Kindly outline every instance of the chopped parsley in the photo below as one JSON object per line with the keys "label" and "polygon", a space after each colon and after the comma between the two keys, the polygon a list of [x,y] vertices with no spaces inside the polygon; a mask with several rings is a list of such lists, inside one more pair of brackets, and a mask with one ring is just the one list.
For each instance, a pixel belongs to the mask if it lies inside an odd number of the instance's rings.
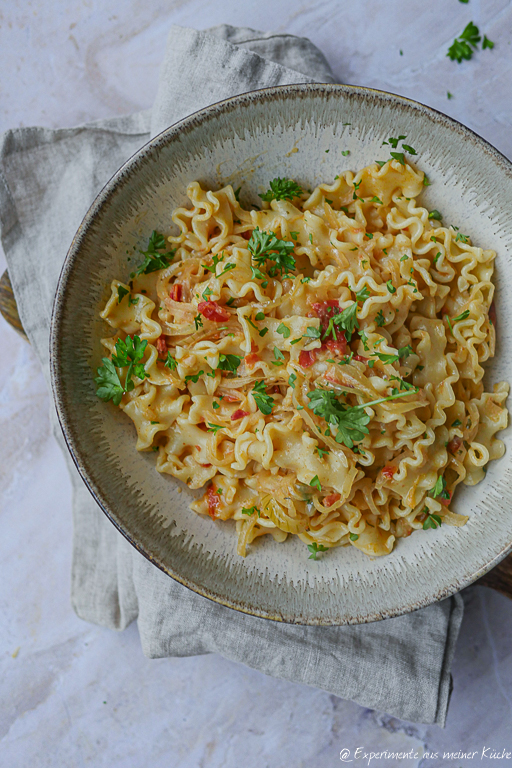
{"label": "chopped parsley", "polygon": [[222,425],[219,425],[211,423],[207,423],[208,432],[209,431],[210,431],[214,433],[214,435],[216,435],[218,431],[224,428]]}
{"label": "chopped parsley", "polygon": [[482,46],[482,50],[487,48],[491,50],[495,47],[495,43],[488,39],[486,35],[484,35]]}
{"label": "chopped parsley", "polygon": [[164,364],[169,370],[176,370],[177,368],[177,362],[171,355],[169,351],[167,354],[167,358]]}
{"label": "chopped parsley", "polygon": [[255,402],[259,410],[265,415],[271,415],[274,405],[274,399],[267,394],[265,382],[261,380],[255,382],[252,392]]}
{"label": "chopped parsley", "polygon": [[346,156],[350,155],[350,151],[349,150],[345,150],[341,152],[342,156],[346,157]]}
{"label": "chopped parsley", "polygon": [[366,300],[370,295],[369,287],[365,285],[360,291],[356,292],[356,300],[357,302]]}
{"label": "chopped parsley", "polygon": [[452,319],[453,323],[467,319],[469,316],[470,312],[469,310],[465,310],[460,314]]}
{"label": "chopped parsley", "polygon": [[250,239],[248,243],[248,248],[252,256],[253,260],[259,267],[263,267],[267,260],[276,262],[270,268],[268,272],[271,277],[275,277],[278,273],[288,275],[290,271],[295,269],[296,266],[295,259],[292,255],[294,244],[293,242],[281,240],[272,232],[261,231],[257,226],[253,231]]}
{"label": "chopped parsley", "polygon": [[450,425],[453,427],[458,427],[462,425],[462,422],[458,419],[457,419]]}
{"label": "chopped parsley", "polygon": [[262,200],[266,202],[269,202],[273,200],[292,200],[296,197],[300,196],[303,192],[302,188],[293,180],[277,177],[270,182],[270,188],[264,195],[259,195]]}
{"label": "chopped parsley", "polygon": [[235,373],[240,365],[242,359],[240,356],[229,354],[219,354],[219,363],[217,367],[217,370],[229,371]]}
{"label": "chopped parsley", "polygon": [[118,304],[120,304],[123,298],[131,292],[123,287],[123,286],[119,285],[117,289],[118,295]]}
{"label": "chopped parsley", "polygon": [[439,515],[430,513],[427,507],[423,508],[423,513],[427,515],[423,523],[423,529],[426,530],[430,528],[435,529],[441,525],[441,518]]}
{"label": "chopped parsley", "polygon": [[276,330],[279,334],[283,336],[284,339],[288,338],[291,334],[290,328],[283,323],[280,323]]}
{"label": "chopped parsley", "polygon": [[199,314],[194,317],[195,331],[199,330],[200,327],[203,327],[203,322],[200,314]]}
{"label": "chopped parsley", "polygon": [[259,518],[261,515],[260,510],[255,506],[253,506],[248,508],[242,507],[242,514],[248,515],[252,515],[256,512]]}
{"label": "chopped parsley", "polygon": [[299,233],[295,231],[291,231],[290,234],[291,238],[295,241],[297,240]]}
{"label": "chopped parsley", "polygon": [[397,354],[393,354],[374,352],[373,355],[378,357],[384,364],[391,364],[403,358],[406,358],[413,353],[413,349],[410,345],[406,345],[406,346],[398,349]]}
{"label": "chopped parsley", "polygon": [[391,280],[388,280],[386,284],[388,291],[392,294],[396,293],[396,289],[393,285]]}
{"label": "chopped parsley", "polygon": [[380,311],[377,313],[376,320],[377,326],[381,327],[385,325],[385,318],[382,310],[378,310]]}
{"label": "chopped parsley", "polygon": [[141,265],[137,269],[133,275],[147,274],[168,267],[175,255],[175,250],[163,253],[160,252],[167,247],[166,239],[163,235],[153,230],[148,242],[148,247],[146,251],[138,250],[145,258]]}
{"label": "chopped parsley", "polygon": [[197,374],[185,376],[185,383],[187,383],[190,381],[194,382],[192,383],[197,383],[199,379],[200,376],[204,374],[204,370],[200,370]]}
{"label": "chopped parsley", "polygon": [[358,534],[353,533],[349,533],[349,539],[354,542],[358,540],[359,536]]}
{"label": "chopped parsley", "polygon": [[443,499],[450,500],[450,494],[446,487],[446,481],[443,475],[438,477],[438,478],[434,487],[429,491],[429,495],[435,498],[439,497]]}
{"label": "chopped parsley", "polygon": [[295,382],[297,378],[297,377],[295,373],[291,373],[288,380],[288,385],[293,389],[295,389]]}
{"label": "chopped parsley", "polygon": [[309,326],[311,327],[307,327],[304,337],[305,338],[319,339],[321,336],[321,331],[319,328],[313,327]]}
{"label": "chopped parsley", "polygon": [[285,359],[283,353],[276,347],[275,346],[273,351],[274,355],[274,359],[275,360],[271,361],[273,365],[278,366],[282,366],[284,362]]}
{"label": "chopped parsley", "polygon": [[321,448],[317,446],[315,449],[317,451],[320,458],[321,459],[324,457],[322,456],[329,454],[329,450],[321,449]]}
{"label": "chopped parsley", "polygon": [[316,474],[310,482],[310,486],[316,488],[320,494],[321,490],[321,484],[317,475]]}
{"label": "chopped parsley", "polygon": [[442,214],[437,210],[435,209],[428,213],[428,219],[433,220],[437,220],[441,221],[442,219]]}
{"label": "chopped parsley", "polygon": [[335,325],[344,331],[347,341],[350,341],[355,328],[359,328],[357,317],[357,302],[355,302],[341,312],[331,317],[322,338],[325,339],[332,333],[334,340],[337,340]]}
{"label": "chopped parsley", "polygon": [[321,552],[325,552],[329,549],[323,545],[316,544],[318,542],[314,542],[306,547],[311,553],[308,559],[317,560],[317,554]]}
{"label": "chopped parsley", "polygon": [[255,316],[255,320],[258,321],[266,320],[265,319],[265,314],[262,312],[258,312]]}

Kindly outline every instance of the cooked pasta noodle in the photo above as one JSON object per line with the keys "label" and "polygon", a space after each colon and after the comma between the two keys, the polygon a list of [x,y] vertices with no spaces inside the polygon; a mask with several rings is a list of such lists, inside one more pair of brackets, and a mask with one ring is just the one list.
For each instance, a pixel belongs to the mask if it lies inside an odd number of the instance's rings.
{"label": "cooked pasta noodle", "polygon": [[178,208],[171,214],[178,233],[165,238],[153,232],[145,261],[129,282],[111,281],[111,295],[101,315],[117,334],[103,340],[111,390],[101,390],[105,378],[99,369],[99,397],[115,401],[136,426],[138,451],[157,450],[156,469],[206,493],[190,505],[194,511],[218,521],[235,520],[240,556],[258,536],[269,534],[280,543],[290,534],[298,536],[313,552],[348,544],[371,556],[390,554],[396,539],[409,536],[414,530],[464,524],[468,518],[448,508],[457,484],[473,485],[483,479],[487,462],[502,457],[505,445],[495,434],[507,425],[507,382],[495,384],[491,393],[484,391],[482,364],[495,354],[492,271],[495,253],[475,245],[455,227],[441,226],[440,217],[419,204],[425,175],[409,164],[394,160],[337,176],[332,184],[321,184],[310,193],[289,181],[289,195],[266,195],[262,210],[243,208],[231,185],[214,192],[193,181],[186,190],[191,206]]}

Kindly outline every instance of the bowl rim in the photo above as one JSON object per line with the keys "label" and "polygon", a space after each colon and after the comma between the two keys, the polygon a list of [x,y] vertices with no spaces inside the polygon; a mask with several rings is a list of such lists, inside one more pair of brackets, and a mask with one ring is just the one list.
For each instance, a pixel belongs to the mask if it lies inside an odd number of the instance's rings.
{"label": "bowl rim", "polygon": [[[246,614],[279,622],[302,625],[341,626],[340,622],[323,618],[316,620],[303,617],[290,618],[270,611],[249,606],[240,601],[227,598],[183,576],[140,543],[125,527],[92,479],[87,460],[74,440],[69,426],[65,399],[62,395],[60,367],[61,337],[59,333],[63,318],[67,284],[75,264],[80,255],[80,248],[83,238],[126,175],[132,173],[139,163],[161,146],[171,142],[182,133],[191,131],[215,115],[239,106],[248,106],[255,101],[265,101],[287,93],[297,98],[301,93],[330,94],[352,94],[365,98],[370,95],[379,98],[383,102],[394,102],[416,111],[424,111],[474,143],[481,145],[512,174],[512,162],[489,142],[470,128],[442,112],[415,100],[386,91],[364,86],[326,83],[298,83],[257,89],[218,101],[192,113],[169,126],[144,144],[124,162],[105,184],[93,200],[71,242],[59,275],[51,316],[49,344],[51,386],[58,419],[67,448],[81,477],[92,496],[108,519],[136,550],[150,562],[173,579],[194,592],[214,602]],[[512,551],[512,540],[490,560],[469,575],[424,598],[396,608],[349,617],[343,624],[365,624],[410,613],[447,598],[468,586],[491,570]]]}

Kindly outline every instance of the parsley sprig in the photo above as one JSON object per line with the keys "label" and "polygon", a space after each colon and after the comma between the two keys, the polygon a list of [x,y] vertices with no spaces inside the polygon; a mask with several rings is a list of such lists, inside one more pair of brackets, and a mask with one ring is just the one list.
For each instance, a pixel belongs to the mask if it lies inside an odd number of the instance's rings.
{"label": "parsley sprig", "polygon": [[270,182],[270,189],[264,194],[259,196],[264,202],[270,202],[273,200],[292,200],[296,197],[300,196],[303,192],[302,188],[294,181],[290,179],[277,177]]}
{"label": "parsley sprig", "polygon": [[408,391],[354,406],[350,406],[338,400],[333,390],[316,389],[306,395],[310,400],[310,408],[314,414],[324,419],[328,425],[336,426],[337,430],[335,438],[337,443],[344,444],[352,450],[355,442],[360,442],[369,432],[367,425],[371,419],[364,409],[387,401],[396,399],[410,394]]}
{"label": "parsley sprig", "polygon": [[[115,405],[119,405],[124,394],[132,390],[135,385],[132,378],[133,374],[141,380],[148,376],[141,361],[147,344],[147,340],[141,341],[140,337],[135,335],[133,339],[128,335],[125,341],[118,339],[115,346],[116,354],[112,354],[112,359],[102,358],[103,365],[97,369],[98,376],[94,379],[98,386],[96,394],[101,400],[106,401],[112,400]],[[116,368],[124,368],[128,367],[126,374],[124,388],[121,383]]]}
{"label": "parsley sprig", "polygon": [[274,399],[267,394],[265,382],[262,380],[254,382],[252,393],[257,406],[263,415],[271,415],[274,405]]}
{"label": "parsley sprig", "polygon": [[[269,268],[268,273],[271,277],[275,277],[279,273],[286,276],[291,271],[295,269],[296,265],[295,258],[291,255],[295,246],[293,242],[281,240],[272,232],[261,231],[257,226],[253,231],[250,239],[248,242],[248,248],[257,267],[263,268],[267,260],[273,261],[274,265]],[[254,272],[260,272],[257,268]],[[260,277],[261,273],[255,276]]]}
{"label": "parsley sprig", "polygon": [[165,268],[169,266],[173,259],[176,251],[174,250],[164,253],[159,252],[167,247],[166,238],[160,233],[153,231],[149,239],[147,251],[138,251],[146,257],[142,263],[131,276],[143,274],[148,274]]}
{"label": "parsley sprig", "polygon": [[242,359],[240,356],[229,354],[220,354],[219,359],[219,363],[217,367],[217,370],[229,371],[235,373],[240,365]]}

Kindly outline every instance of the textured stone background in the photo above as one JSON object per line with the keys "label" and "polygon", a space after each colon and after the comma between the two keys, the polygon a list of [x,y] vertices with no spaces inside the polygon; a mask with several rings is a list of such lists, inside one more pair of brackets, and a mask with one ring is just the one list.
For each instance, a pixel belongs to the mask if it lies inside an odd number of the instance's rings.
{"label": "textured stone background", "polygon": [[[480,759],[482,747],[512,750],[512,602],[482,587],[465,591],[466,611],[453,670],[454,688],[446,729],[408,724],[304,686],[275,680],[215,656],[147,661],[142,655],[135,625],[120,635],[83,623],[71,611],[69,593],[71,537],[70,486],[62,457],[50,433],[48,414],[50,403],[38,364],[29,347],[0,319],[0,520],[2,529],[0,567],[0,765],[10,768],[60,766],[183,768],[295,768],[327,768],[339,764],[340,749],[415,751],[413,759],[372,762],[373,767],[507,765],[509,761]],[[4,0],[0,6],[0,131],[14,126],[65,126],[151,107],[169,24],[202,27],[226,23],[307,36],[324,51],[340,81],[371,86],[414,98],[462,121],[512,158],[512,3],[506,0],[430,0],[353,0],[281,1],[133,0],[59,0],[30,2]],[[459,65],[444,56],[449,45],[471,19],[497,44]],[[443,752],[477,750],[474,760],[443,758]],[[439,753],[439,759],[422,759],[426,751]],[[6,266],[0,251],[0,271]]]}

